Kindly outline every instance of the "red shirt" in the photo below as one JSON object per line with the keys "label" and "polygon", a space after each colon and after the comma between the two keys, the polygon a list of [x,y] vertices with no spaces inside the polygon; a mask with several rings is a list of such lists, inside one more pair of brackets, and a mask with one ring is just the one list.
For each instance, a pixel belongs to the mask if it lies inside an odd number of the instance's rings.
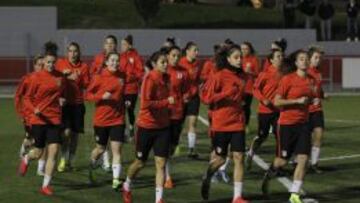
{"label": "red shirt", "polygon": [[[248,75],[246,84],[245,89],[245,93],[250,94],[252,95],[254,82],[260,71],[258,59],[257,57],[252,55],[253,56],[247,56],[242,58],[242,63],[244,72]],[[250,67],[250,73],[246,72],[247,66],[249,65]]]}
{"label": "red shirt", "polygon": [[[124,124],[125,118],[124,94],[124,86],[125,80],[123,74],[119,72],[111,73],[108,69],[104,69],[101,74],[95,76],[91,82],[87,90],[86,99],[95,102],[95,112],[93,118],[93,125],[96,126],[102,126],[100,127],[119,125]],[[103,100],[102,97],[105,92],[111,92],[111,98],[107,100]]]}
{"label": "red shirt", "polygon": [[[322,77],[321,73],[317,68],[313,67],[309,67],[307,70],[307,73],[315,79],[317,86],[317,95],[319,95],[319,98],[323,99],[322,79]],[[321,100],[320,100],[319,104],[315,105],[316,104],[312,104],[309,106],[309,110],[312,114],[312,112],[322,111],[322,107]]]}
{"label": "red shirt", "polygon": [[144,71],[142,59],[138,53],[134,48],[130,50],[120,54],[120,63],[121,71],[125,73],[126,75],[125,90],[125,94],[138,94],[140,85],[144,75]]}
{"label": "red shirt", "polygon": [[145,75],[143,83],[141,87],[140,108],[138,115],[137,122],[137,126],[148,129],[161,129],[169,126],[170,122],[170,110],[171,106],[169,103],[168,98],[170,94],[170,86],[169,75],[160,72],[156,70],[152,70]]}
{"label": "red shirt", "polygon": [[[304,77],[299,76],[296,72],[284,76],[280,81],[277,93],[279,95],[284,99],[288,100],[289,99],[297,99],[305,96],[312,100],[315,95],[315,80],[311,76],[307,75]],[[289,106],[285,106],[280,108],[280,117],[278,121],[279,125],[288,125],[299,124],[304,123],[308,121],[308,117],[309,111],[308,109],[309,105],[293,105]]]}
{"label": "red shirt", "polygon": [[200,78],[201,81],[204,82],[208,79],[217,71],[215,62],[214,61],[211,57],[210,59],[206,60],[201,71]]}
{"label": "red shirt", "polygon": [[179,65],[186,69],[188,71],[190,82],[190,92],[192,97],[197,95],[198,93],[198,87],[200,83],[200,69],[199,62],[196,60],[193,62],[192,63],[188,61],[186,57],[182,57],[179,62]]}
{"label": "red shirt", "polygon": [[[30,112],[33,112],[30,114],[29,123],[32,125],[43,125],[48,124],[59,125],[61,122],[61,117],[62,115],[59,100],[64,94],[65,88],[65,80],[60,72],[56,71],[49,72],[46,70],[41,70],[41,71],[34,73],[32,77],[34,77],[29,85],[29,88],[25,95],[25,99]],[[40,111],[40,115],[35,115],[34,111],[37,107]]]}
{"label": "red shirt", "polygon": [[[274,67],[270,66],[267,71],[265,71],[261,72],[255,82],[254,87],[253,93],[255,97],[259,100],[258,111],[260,113],[272,113],[278,111],[278,110],[273,104],[273,100],[275,96],[282,74]],[[271,104],[267,106],[263,104],[264,99],[265,100],[269,100]]]}
{"label": "red shirt", "polygon": [[212,106],[212,110],[211,117],[212,118],[211,129],[212,131],[223,132],[244,131],[245,121],[243,109],[241,104],[243,100],[243,96],[245,88],[245,78],[241,75],[235,73],[227,69],[223,69],[214,74],[204,85],[201,90],[200,97],[204,103]]}
{"label": "red shirt", "polygon": [[17,87],[15,94],[14,102],[15,104],[15,108],[17,113],[23,120],[25,125],[28,125],[29,123],[29,117],[31,113],[34,113],[30,111],[27,103],[28,100],[25,99],[25,96],[28,90],[29,90],[29,86],[31,82],[31,79],[33,74],[31,73],[22,77],[20,82]]}
{"label": "red shirt", "polygon": [[184,109],[185,105],[184,100],[187,100],[189,97],[189,86],[190,86],[188,73],[185,69],[179,66],[172,66],[168,65],[167,72],[169,74],[170,78],[170,95],[174,97],[176,101],[176,103],[175,104],[171,106],[171,119],[174,120],[179,120],[183,119],[184,115]]}
{"label": "red shirt", "polygon": [[264,62],[262,71],[267,71],[270,66],[272,65],[269,59],[267,57]]}
{"label": "red shirt", "polygon": [[72,64],[68,59],[59,59],[57,62],[56,67],[58,71],[62,73],[64,70],[68,69],[72,72],[69,73],[72,74],[76,75],[76,76],[75,80],[67,78],[66,81],[66,94],[65,96],[67,104],[73,105],[80,104],[84,103],[84,96],[83,92],[89,84],[89,70],[88,65],[80,61],[76,64]]}

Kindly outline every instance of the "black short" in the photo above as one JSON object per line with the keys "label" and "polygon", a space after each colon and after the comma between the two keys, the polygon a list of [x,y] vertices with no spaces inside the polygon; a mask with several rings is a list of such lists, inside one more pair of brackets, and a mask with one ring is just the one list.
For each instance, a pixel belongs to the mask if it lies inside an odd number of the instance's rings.
{"label": "black short", "polygon": [[261,139],[265,139],[268,137],[270,128],[271,126],[273,130],[273,132],[276,136],[277,130],[277,122],[279,117],[279,113],[277,112],[273,112],[275,113],[258,113],[258,137]]}
{"label": "black short", "polygon": [[296,155],[301,154],[308,155],[310,154],[311,146],[311,137],[310,132],[306,123],[302,124],[288,125],[279,125],[279,130],[278,128],[279,135],[277,135],[278,139],[277,140],[277,148],[276,153],[277,157],[280,157],[286,159],[290,158],[294,153]]}
{"label": "black short", "polygon": [[125,101],[128,101],[132,104],[127,108],[129,109],[133,109],[133,110],[135,109],[138,95],[136,94],[126,94],[125,96],[124,94]]}
{"label": "black short", "polygon": [[313,112],[309,114],[309,128],[310,132],[312,132],[314,128],[320,127],[320,128],[324,129],[324,116],[323,111],[316,111],[318,112]]}
{"label": "black short", "polygon": [[200,97],[197,95],[195,96],[194,97],[190,99],[188,103],[186,103],[185,108],[185,116],[198,116],[199,112],[200,104]]}
{"label": "black short", "polygon": [[94,126],[95,137],[96,143],[100,145],[105,146],[108,144],[108,140],[112,141],[119,142],[123,143],[125,139],[125,132],[124,134],[125,129],[125,125],[117,125],[113,126],[105,126],[107,127]]}
{"label": "black short", "polygon": [[139,127],[138,126],[136,137],[135,139],[136,143],[136,155],[137,159],[144,161],[146,161],[148,158],[151,148],[153,148],[154,154],[154,156],[163,157],[163,158],[167,158],[169,154],[170,140],[170,132],[169,128],[159,129],[147,129]]}
{"label": "black short", "polygon": [[61,135],[60,125],[32,125],[31,130],[31,135],[34,139],[35,142],[34,145],[37,148],[43,148],[47,145],[45,144],[51,144],[56,143],[61,144],[62,140]]}
{"label": "black short", "polygon": [[85,105],[83,104],[77,104],[75,105],[67,105],[63,106],[62,111],[62,129],[71,129],[72,132],[79,133],[84,133],[84,123],[85,109]]}
{"label": "black short", "polygon": [[237,132],[214,132],[212,138],[212,147],[216,154],[223,157],[227,156],[229,143],[230,145],[230,151],[233,152],[245,152],[245,131],[239,131]]}
{"label": "black short", "polygon": [[170,131],[170,144],[173,146],[177,146],[179,143],[179,141],[183,125],[183,120],[171,120]]}

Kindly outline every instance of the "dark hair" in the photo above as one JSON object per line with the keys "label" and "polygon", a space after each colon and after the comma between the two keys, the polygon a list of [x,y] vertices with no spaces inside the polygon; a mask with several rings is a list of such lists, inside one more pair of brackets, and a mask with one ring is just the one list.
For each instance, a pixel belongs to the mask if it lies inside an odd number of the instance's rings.
{"label": "dark hair", "polygon": [[71,46],[77,47],[75,48],[78,50],[79,54],[77,60],[78,62],[80,60],[81,54],[80,45],[76,42],[70,42],[68,46],[67,47],[68,50]]}
{"label": "dark hair", "polygon": [[118,42],[117,38],[113,35],[108,35],[105,37],[105,41],[107,39],[112,39],[117,46]]}
{"label": "dark hair", "polygon": [[182,51],[184,56],[186,55],[186,51],[190,49],[191,47],[196,46],[198,45],[194,42],[192,41],[190,41],[188,42],[187,43],[183,49]]}
{"label": "dark hair", "polygon": [[245,41],[241,44],[244,45],[245,45],[249,47],[250,51],[250,55],[254,55],[256,53],[254,48],[252,44],[250,42],[246,41]]}
{"label": "dark hair", "polygon": [[300,54],[304,54],[308,55],[308,54],[305,50],[301,49],[299,49],[292,53],[286,58],[284,62],[286,63],[284,63],[286,67],[285,69],[284,67],[284,73],[288,73],[295,72],[297,69],[296,65],[296,61],[298,57]]}
{"label": "dark hair", "polygon": [[215,54],[221,49],[221,45],[217,44],[216,43],[213,47],[214,54]]}
{"label": "dark hair", "polygon": [[174,45],[173,46],[161,49],[160,51],[162,51],[166,54],[168,54],[173,50],[177,50],[181,52],[181,50],[178,46]]}
{"label": "dark hair", "polygon": [[308,52],[308,54],[310,58],[312,57],[314,53],[324,54],[324,52],[321,47],[315,46],[310,46]]}
{"label": "dark hair", "polygon": [[284,54],[287,48],[287,40],[285,38],[281,38],[277,40],[272,42],[273,43],[282,49],[283,53],[284,51]]}
{"label": "dark hair", "polygon": [[166,53],[162,51],[158,51],[154,52],[146,62],[145,65],[150,69],[148,70],[152,70],[154,68],[152,63],[156,63],[161,56],[166,56]]}
{"label": "dark hair", "polygon": [[130,35],[128,35],[122,40],[125,40],[128,44],[132,46],[133,44],[133,36],[129,34]]}
{"label": "dark hair", "polygon": [[225,45],[234,45],[235,43],[230,39],[228,38],[224,41]]}
{"label": "dark hair", "polygon": [[216,67],[220,69],[227,68],[231,67],[227,59],[233,52],[237,50],[241,52],[241,50],[239,46],[235,44],[232,45],[226,46],[225,46],[221,48],[215,56]]}
{"label": "dark hair", "polygon": [[44,57],[47,56],[52,56],[57,57],[57,54],[58,48],[57,44],[51,41],[49,41],[45,43],[44,48]]}
{"label": "dark hair", "polygon": [[33,57],[33,65],[37,65],[35,64],[40,60],[44,58],[44,56],[40,54],[39,54]]}
{"label": "dark hair", "polygon": [[169,43],[171,46],[176,46],[175,37],[169,37],[167,38],[166,38],[165,42]]}

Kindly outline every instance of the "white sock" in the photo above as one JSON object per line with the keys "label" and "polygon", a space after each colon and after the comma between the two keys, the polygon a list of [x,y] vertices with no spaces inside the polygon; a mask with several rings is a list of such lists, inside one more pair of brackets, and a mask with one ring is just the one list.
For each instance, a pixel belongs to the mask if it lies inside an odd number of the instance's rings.
{"label": "white sock", "polygon": [[230,160],[227,156],[225,163],[218,169],[221,171],[225,171],[226,170],[228,165],[229,165],[230,161]]}
{"label": "white sock", "polygon": [[46,161],[41,159],[39,159],[38,162],[38,166],[37,171],[40,172],[44,172],[45,168]]}
{"label": "white sock", "polygon": [[106,149],[102,156],[103,160],[103,165],[107,167],[110,167],[109,154],[109,153]]}
{"label": "white sock", "polygon": [[156,187],[156,203],[162,199],[163,195],[163,187]]}
{"label": "white sock", "polygon": [[195,148],[196,138],[196,134],[192,132],[189,132],[188,135],[188,147],[191,148]]}
{"label": "white sock", "polygon": [[122,167],[121,164],[113,164],[112,166],[113,174],[113,178],[115,179],[119,179],[121,172]]}
{"label": "white sock", "polygon": [[126,191],[130,191],[131,189],[131,179],[128,177],[126,177],[126,179],[124,183],[123,184],[123,189]]}
{"label": "white sock", "polygon": [[320,154],[320,148],[318,147],[312,147],[311,156],[311,165],[315,165],[319,162],[318,161]]}
{"label": "white sock", "polygon": [[27,153],[24,157],[24,160],[27,165],[29,164],[29,155]]}
{"label": "white sock", "polygon": [[47,187],[50,183],[52,177],[45,174],[44,176],[43,183],[42,187]]}
{"label": "white sock", "polygon": [[292,193],[298,193],[300,192],[300,188],[301,188],[303,182],[299,180],[294,180],[291,187],[289,192]]}
{"label": "white sock", "polygon": [[235,199],[242,196],[242,191],[243,183],[241,182],[234,182],[234,194],[233,198]]}
{"label": "white sock", "polygon": [[170,179],[170,171],[169,173],[170,169],[170,165],[169,160],[166,162],[165,169],[166,180]]}

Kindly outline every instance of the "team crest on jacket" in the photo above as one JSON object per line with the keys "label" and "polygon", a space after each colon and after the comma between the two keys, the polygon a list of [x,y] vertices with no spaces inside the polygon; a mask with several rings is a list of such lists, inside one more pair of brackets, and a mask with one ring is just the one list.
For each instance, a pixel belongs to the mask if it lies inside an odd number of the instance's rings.
{"label": "team crest on jacket", "polygon": [[142,158],[143,155],[142,152],[137,152],[137,156],[138,158]]}

